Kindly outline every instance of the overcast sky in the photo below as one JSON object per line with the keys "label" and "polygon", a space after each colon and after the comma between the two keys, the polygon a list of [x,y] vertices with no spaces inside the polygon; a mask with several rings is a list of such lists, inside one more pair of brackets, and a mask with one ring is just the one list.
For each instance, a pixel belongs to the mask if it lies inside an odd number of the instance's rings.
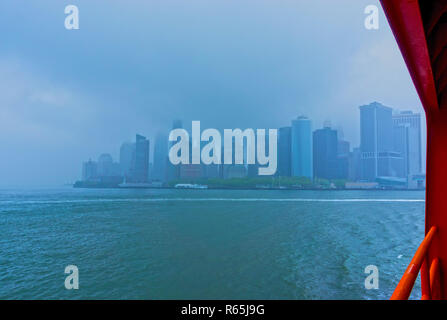
{"label": "overcast sky", "polygon": [[[422,108],[402,58],[378,1],[369,0],[120,0],[50,1],[4,0],[0,2],[0,166],[0,186],[55,185],[70,182],[80,178],[82,161],[96,158],[105,151],[118,160],[120,143],[134,139],[135,132],[153,139],[158,131],[167,131],[174,119],[181,119],[186,124],[199,119],[203,128],[276,128],[290,124],[291,119],[303,114],[312,118],[314,129],[321,127],[324,121],[330,120],[334,127],[342,126],[347,140],[357,147],[359,141],[359,105],[377,101],[394,108],[422,112]],[[379,30],[366,30],[364,26],[364,9],[369,3],[380,7]],[[64,9],[67,4],[76,4],[80,12],[80,30],[66,30]]]}

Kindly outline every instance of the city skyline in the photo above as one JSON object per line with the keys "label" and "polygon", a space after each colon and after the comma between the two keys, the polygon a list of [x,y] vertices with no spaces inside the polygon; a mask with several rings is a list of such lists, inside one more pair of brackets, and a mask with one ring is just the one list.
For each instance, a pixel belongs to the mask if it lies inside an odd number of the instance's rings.
{"label": "city skyline", "polygon": [[[277,129],[275,145],[275,172],[269,176],[307,178],[314,182],[319,179],[342,180],[353,182],[378,182],[382,185],[390,185],[422,188],[424,171],[421,160],[425,156],[421,146],[421,114],[410,111],[399,111],[376,102],[359,106],[360,143],[357,147],[344,138],[343,128],[332,129],[329,121],[320,128],[312,129],[312,119],[300,115],[290,121],[290,126]],[[196,145],[193,136],[186,142],[189,146],[187,163],[174,164],[169,161],[168,152],[177,142],[167,140],[167,133],[159,133],[156,139],[157,146],[152,157],[149,156],[150,140],[136,133],[136,143],[123,142],[120,149],[120,161],[121,169],[113,172],[120,172],[125,183],[150,183],[157,182],[161,186],[176,180],[188,180],[214,178],[226,179],[231,178],[258,177],[263,176],[257,171],[263,167],[257,162],[251,164],[247,159],[248,141],[258,146],[258,136],[255,141],[241,139],[243,154],[243,163],[236,164],[234,153],[238,143],[234,139],[231,149],[233,160],[230,164],[223,161],[224,147],[222,142],[221,160],[214,164],[192,163],[191,146]],[[100,167],[103,158],[107,158],[112,166],[112,156],[101,154],[97,165],[90,160],[83,165],[83,181],[90,181],[84,174],[93,170],[85,167],[95,166]],[[139,141],[146,141],[145,152],[138,157],[145,160],[137,161],[138,147]],[[183,121],[174,119],[171,133],[183,129]],[[136,178],[135,171],[136,166],[146,166],[145,172]],[[202,141],[196,150],[199,154],[208,142]],[[196,129],[200,134],[200,122],[196,122]],[[270,151],[267,147],[266,152],[271,160]],[[264,142],[268,145],[268,134]],[[94,178],[101,177],[99,173]],[[131,172],[127,176],[124,172]],[[250,131],[244,131],[246,135]],[[188,131],[184,130],[187,136]]]}

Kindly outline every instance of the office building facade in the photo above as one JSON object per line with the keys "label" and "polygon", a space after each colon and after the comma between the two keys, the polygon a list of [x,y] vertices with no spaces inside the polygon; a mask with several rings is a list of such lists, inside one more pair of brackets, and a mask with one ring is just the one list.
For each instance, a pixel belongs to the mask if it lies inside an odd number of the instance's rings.
{"label": "office building facade", "polygon": [[406,176],[421,174],[423,172],[422,161],[422,152],[421,129],[421,114],[416,114],[410,111],[405,111],[393,115],[394,145],[394,149],[403,156],[403,160],[404,172]]}
{"label": "office building facade", "polygon": [[299,177],[306,177],[312,179],[313,177],[313,162],[312,139],[312,124],[310,119],[301,115],[296,120],[292,120],[291,133],[291,166],[292,176]]}
{"label": "office building facade", "polygon": [[149,150],[150,144],[148,139],[141,135],[137,134],[136,137],[135,150],[135,154],[133,163],[132,174],[132,182],[139,183],[147,183],[149,179]]}
{"label": "office building facade", "polygon": [[362,180],[369,181],[374,181],[380,177],[403,177],[403,159],[402,155],[394,150],[392,109],[377,102],[374,102],[368,105],[360,106],[360,141]]}
{"label": "office building facade", "polygon": [[326,126],[325,128],[317,130],[313,132],[313,173],[315,178],[334,179],[338,177],[338,142],[337,131],[332,129]]}

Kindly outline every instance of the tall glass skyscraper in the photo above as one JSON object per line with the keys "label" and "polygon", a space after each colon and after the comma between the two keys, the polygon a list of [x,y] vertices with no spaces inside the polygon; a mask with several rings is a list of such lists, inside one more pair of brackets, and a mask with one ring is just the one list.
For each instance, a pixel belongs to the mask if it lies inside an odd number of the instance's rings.
{"label": "tall glass skyscraper", "polygon": [[122,175],[127,179],[131,176],[130,175],[132,167],[132,163],[135,156],[135,143],[126,142],[121,145],[120,150],[120,163],[121,171]]}
{"label": "tall glass skyscraper", "polygon": [[167,174],[168,152],[168,139],[166,135],[159,133],[156,137],[154,147],[154,157],[153,174],[152,179],[157,180],[161,182],[165,182],[167,178]]}
{"label": "tall glass skyscraper", "polygon": [[135,152],[135,156],[133,164],[132,177],[133,182],[144,183],[148,182],[149,174],[149,140],[142,136],[138,134],[136,135]]}
{"label": "tall glass skyscraper", "polygon": [[403,156],[394,150],[392,109],[377,102],[374,102],[368,105],[360,106],[360,134],[361,164],[362,172],[361,176],[363,180],[374,181],[380,177],[404,177],[403,164]]}
{"label": "tall glass skyscraper", "polygon": [[87,181],[91,179],[93,179],[97,177],[97,163],[93,161],[91,159],[87,162],[85,162],[83,163],[82,172],[82,179],[83,181]]}
{"label": "tall glass skyscraper", "polygon": [[332,129],[329,127],[324,127],[323,129],[319,129],[313,132],[313,162],[314,176],[317,178],[334,179],[339,177],[338,169],[338,138],[337,131]]}
{"label": "tall glass skyscraper", "polygon": [[[169,181],[176,180],[180,178],[180,165],[173,165],[167,158],[167,181]],[[181,120],[174,120],[173,123],[172,130],[176,129],[180,129],[184,127]],[[168,145],[170,149],[175,143],[174,141],[170,141]]]}
{"label": "tall glass skyscraper", "polygon": [[311,179],[313,178],[313,162],[312,139],[312,126],[311,121],[308,117],[300,116],[296,120],[292,120],[291,145],[292,143],[291,156],[292,161],[291,165],[292,171],[292,175],[298,177],[307,177]]}
{"label": "tall glass skyscraper", "polygon": [[403,155],[404,170],[406,175],[410,175],[421,174],[423,171],[422,165],[421,128],[421,114],[415,114],[410,111],[405,111],[393,115],[394,145],[395,150]]}

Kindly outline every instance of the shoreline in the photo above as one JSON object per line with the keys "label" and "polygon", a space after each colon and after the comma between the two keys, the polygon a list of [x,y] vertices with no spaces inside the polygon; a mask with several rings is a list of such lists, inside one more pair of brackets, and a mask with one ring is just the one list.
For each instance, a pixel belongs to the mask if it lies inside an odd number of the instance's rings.
{"label": "shoreline", "polygon": [[73,186],[73,188],[78,189],[120,189],[124,190],[129,189],[150,189],[189,190],[201,191],[206,190],[245,190],[268,191],[325,191],[323,192],[332,191],[375,191],[373,192],[382,191],[424,191],[427,189],[418,189],[396,188],[374,188],[370,189],[362,188],[338,189],[308,188],[265,188],[247,187],[235,188],[219,187],[197,188],[186,188],[166,187],[136,186],[129,187],[111,186]]}

